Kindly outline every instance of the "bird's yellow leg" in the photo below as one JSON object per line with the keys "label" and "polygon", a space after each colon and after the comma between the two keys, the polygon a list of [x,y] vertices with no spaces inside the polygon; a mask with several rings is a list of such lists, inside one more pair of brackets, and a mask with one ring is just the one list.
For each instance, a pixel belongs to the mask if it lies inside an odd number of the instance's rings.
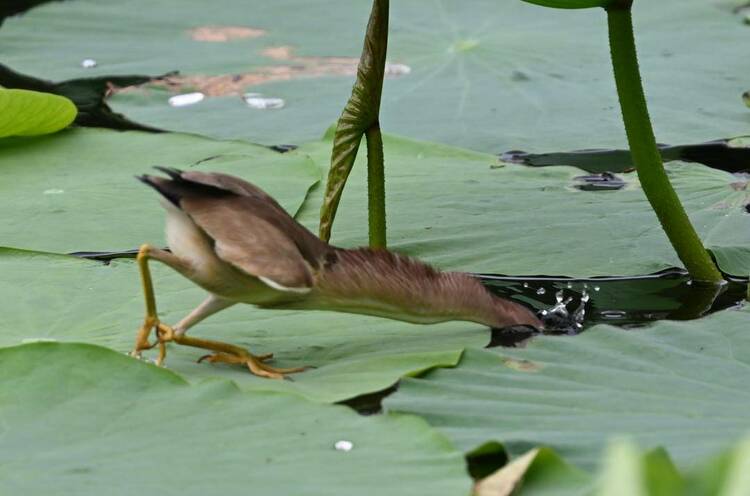
{"label": "bird's yellow leg", "polygon": [[278,379],[282,379],[288,374],[305,371],[307,367],[287,368],[276,368],[263,363],[272,358],[273,354],[254,355],[244,348],[230,344],[216,341],[190,337],[176,333],[171,327],[159,325],[158,330],[160,346],[164,343],[172,341],[178,344],[209,350],[214,353],[202,357],[199,361],[206,360],[212,363],[240,364],[246,366],[252,374],[263,377]]}
{"label": "bird's yellow leg", "polygon": [[153,348],[157,343],[151,344],[149,338],[152,329],[158,327],[159,323],[157,312],[152,280],[148,264],[149,256],[152,249],[150,245],[145,244],[140,247],[137,257],[137,262],[141,278],[143,294],[145,299],[146,313],[143,324],[137,332],[136,340],[134,349],[131,353],[132,356],[141,357],[141,351]]}
{"label": "bird's yellow leg", "polygon": [[[155,259],[179,271],[184,265],[179,259],[170,252],[152,247],[145,243],[140,248],[136,259],[140,273],[146,309],[146,313],[143,324],[137,332],[135,346],[130,355],[140,358],[142,350],[147,350],[159,345],[159,353],[157,364],[162,366],[166,353],[166,344],[159,336],[175,332],[170,327],[161,323],[158,316],[152,279],[148,263],[150,259]],[[151,344],[149,339],[152,328],[157,331],[157,341]]]}

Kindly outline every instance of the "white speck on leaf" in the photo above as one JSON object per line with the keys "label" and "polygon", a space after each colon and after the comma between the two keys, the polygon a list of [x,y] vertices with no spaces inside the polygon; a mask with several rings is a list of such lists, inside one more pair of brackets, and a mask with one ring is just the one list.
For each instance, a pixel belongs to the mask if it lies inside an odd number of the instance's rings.
{"label": "white speck on leaf", "polygon": [[396,76],[407,75],[411,73],[411,67],[407,65],[403,64],[393,63],[395,64],[386,64],[385,69],[385,76]]}
{"label": "white speck on leaf", "polygon": [[169,105],[176,107],[180,107],[192,105],[201,102],[205,97],[204,93],[198,92],[192,92],[194,93],[189,93],[177,95],[170,97],[168,101]]}
{"label": "white speck on leaf", "polygon": [[347,440],[339,440],[334,444],[334,448],[338,451],[341,451],[348,452],[352,450],[354,446],[352,442]]}
{"label": "white speck on leaf", "polygon": [[279,109],[285,107],[285,101],[280,98],[275,98],[263,97],[262,94],[256,93],[247,93],[243,95],[243,99],[247,105],[251,108],[263,110],[268,109]]}

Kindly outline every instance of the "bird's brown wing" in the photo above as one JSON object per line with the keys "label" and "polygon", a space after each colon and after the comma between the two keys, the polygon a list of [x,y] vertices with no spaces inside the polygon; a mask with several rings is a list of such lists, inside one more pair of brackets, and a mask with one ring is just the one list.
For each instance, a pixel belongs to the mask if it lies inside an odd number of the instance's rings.
{"label": "bird's brown wing", "polygon": [[215,172],[205,172],[194,170],[178,172],[181,179],[186,181],[215,187],[242,196],[248,196],[257,198],[264,201],[275,209],[284,211],[282,207],[277,203],[275,199],[260,188],[240,178],[226,174]]}
{"label": "bird's brown wing", "polygon": [[294,240],[283,228],[284,222],[274,222],[274,218],[279,215],[275,208],[266,201],[250,196],[228,195],[219,197],[188,195],[181,198],[180,207],[215,242],[214,249],[219,257],[244,272],[259,278],[275,289],[301,292],[309,290],[313,284],[311,264],[307,262]]}

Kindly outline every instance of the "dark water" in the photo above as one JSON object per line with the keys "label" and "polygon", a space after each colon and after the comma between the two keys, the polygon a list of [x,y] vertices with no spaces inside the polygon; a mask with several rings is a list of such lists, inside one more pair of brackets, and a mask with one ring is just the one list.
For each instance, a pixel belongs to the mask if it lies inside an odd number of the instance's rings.
{"label": "dark water", "polygon": [[[504,161],[539,167],[563,165],[575,166],[592,173],[611,172],[622,172],[634,168],[629,150],[591,149],[577,151],[534,154],[521,151],[511,151],[504,153],[501,157]],[[660,152],[665,162],[676,160],[701,163],[713,168],[733,173],[747,171],[750,167],[750,148],[733,146],[726,140],[718,140],[704,143],[683,145],[659,145]]]}
{"label": "dark water", "polygon": [[[556,319],[552,316],[542,317],[550,333],[576,334],[594,325],[604,323],[630,328],[642,326],[658,320],[685,320],[696,319],[716,311],[736,306],[746,298],[747,280],[731,280],[721,286],[708,285],[692,282],[685,272],[680,270],[670,270],[650,275],[631,277],[605,277],[585,279],[573,279],[558,277],[547,277],[481,276],[486,287],[496,295],[518,301],[539,311],[552,309],[561,295],[564,301],[570,299],[567,308],[571,315],[582,306],[585,313],[578,327],[573,317]],[[587,294],[588,302],[582,302]]]}

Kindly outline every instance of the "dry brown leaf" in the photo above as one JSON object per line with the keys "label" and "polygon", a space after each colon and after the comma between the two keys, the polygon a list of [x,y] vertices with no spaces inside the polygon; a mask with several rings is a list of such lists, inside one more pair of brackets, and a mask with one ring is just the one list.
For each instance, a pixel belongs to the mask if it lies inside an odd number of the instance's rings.
{"label": "dry brown leaf", "polygon": [[536,457],[539,452],[539,448],[535,448],[526,453],[487,477],[477,482],[474,489],[474,496],[510,496],[519,486],[526,472]]}

